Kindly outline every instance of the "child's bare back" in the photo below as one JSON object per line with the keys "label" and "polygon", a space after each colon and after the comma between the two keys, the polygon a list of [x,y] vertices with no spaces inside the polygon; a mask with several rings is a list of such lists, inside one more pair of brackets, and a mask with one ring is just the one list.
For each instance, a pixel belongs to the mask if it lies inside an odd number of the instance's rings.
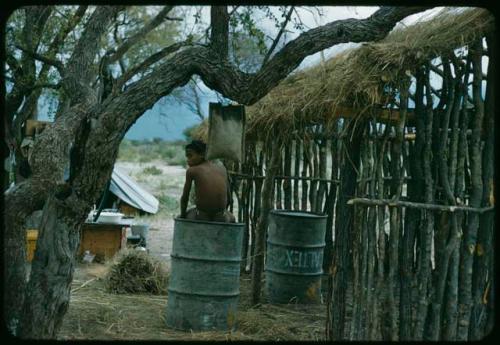
{"label": "child's bare back", "polygon": [[[186,179],[183,192],[180,203],[181,209],[181,218],[223,222],[235,222],[234,216],[226,210],[228,203],[228,194],[229,189],[226,169],[222,166],[217,165],[205,160],[204,155],[206,147],[204,143],[198,141],[194,141],[186,147],[186,156],[189,167],[186,172]],[[188,211],[187,208],[192,182],[195,184],[195,203],[196,207]]]}
{"label": "child's bare back", "polygon": [[198,165],[189,168],[188,173],[192,175],[192,178],[195,184],[196,205],[197,209],[206,212],[219,212],[225,210],[227,203],[227,174],[224,168],[216,165],[208,161],[206,161]]}

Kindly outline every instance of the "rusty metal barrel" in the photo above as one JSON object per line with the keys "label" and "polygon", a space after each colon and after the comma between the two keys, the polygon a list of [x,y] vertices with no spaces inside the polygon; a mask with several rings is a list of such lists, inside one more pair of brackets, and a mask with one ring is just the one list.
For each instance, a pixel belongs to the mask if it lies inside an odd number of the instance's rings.
{"label": "rusty metal barrel", "polygon": [[166,325],[176,329],[197,331],[218,330],[234,330],[236,325],[236,314],[239,295],[239,282],[241,255],[244,223],[228,223],[199,221],[176,218],[174,222],[174,232],[171,257],[171,269],[168,290],[168,298],[166,312]]}
{"label": "rusty metal barrel", "polygon": [[323,254],[325,245],[326,215],[302,211],[280,210],[271,210],[269,217],[269,221],[265,267],[266,274],[265,287],[267,298],[270,303],[298,303],[307,304],[318,303],[321,299],[321,285]]}

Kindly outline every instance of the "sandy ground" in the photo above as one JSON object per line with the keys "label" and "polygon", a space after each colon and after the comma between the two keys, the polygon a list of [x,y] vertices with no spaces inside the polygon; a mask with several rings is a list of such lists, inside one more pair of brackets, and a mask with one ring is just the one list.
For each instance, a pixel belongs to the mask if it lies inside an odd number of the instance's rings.
{"label": "sandy ground", "polygon": [[[143,294],[113,294],[106,291],[105,284],[111,262],[86,264],[79,262],[74,273],[70,304],[57,340],[160,340],[164,341],[189,340],[216,340],[220,341],[235,340],[323,340],[326,317],[326,304],[306,305],[273,305],[264,303],[251,307],[251,279],[249,274],[241,274],[240,279],[240,293],[237,317],[237,331],[190,332],[174,330],[166,326],[165,318],[168,296]],[[174,218],[179,212],[178,202],[184,182],[185,168],[178,166],[170,166],[161,162],[139,163],[119,162],[115,164],[134,179],[144,188],[161,200],[160,211],[154,215],[138,217],[134,221],[151,224],[147,239],[147,246],[150,255],[170,266],[170,255],[172,247]],[[160,170],[162,174],[145,174],[144,169],[153,166]]]}
{"label": "sandy ground", "polygon": [[[137,181],[139,185],[145,189],[157,198],[165,195],[173,200],[179,202],[185,178],[185,168],[181,166],[171,166],[161,161],[155,161],[146,163],[118,162],[115,164],[131,177]],[[169,264],[172,245],[173,235],[174,217],[181,211],[178,207],[165,211],[161,211],[155,215],[139,217],[133,220],[140,223],[146,223],[150,225],[147,241],[147,246],[150,255]],[[143,174],[143,169],[154,166],[163,172],[158,175]]]}

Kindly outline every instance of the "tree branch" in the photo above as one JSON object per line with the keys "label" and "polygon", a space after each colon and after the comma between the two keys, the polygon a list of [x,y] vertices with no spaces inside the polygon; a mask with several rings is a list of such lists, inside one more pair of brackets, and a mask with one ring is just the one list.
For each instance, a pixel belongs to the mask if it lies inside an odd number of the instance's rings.
{"label": "tree branch", "polygon": [[166,47],[160,51],[150,56],[141,63],[131,68],[122,75],[118,80],[116,84],[116,89],[120,90],[123,85],[131,78],[135,75],[145,70],[150,66],[160,60],[164,57],[175,52],[181,48],[190,44],[191,40],[189,39],[184,41],[176,43]]}
{"label": "tree branch", "polygon": [[144,26],[134,35],[127,40],[114,52],[106,59],[107,63],[111,63],[117,60],[121,57],[135,44],[140,40],[144,39],[145,35],[160,25],[167,18],[167,14],[172,10],[174,6],[165,6],[151,21]]}
{"label": "tree branch", "polygon": [[[122,94],[104,103],[104,107],[109,107],[105,114],[119,113],[127,116],[119,120],[128,122],[121,128],[113,127],[122,135],[144,111],[150,107],[160,98],[168,94],[175,88],[186,84],[194,74],[198,74],[208,87],[241,104],[250,105],[254,103],[264,96],[294,69],[305,57],[318,51],[342,42],[356,42],[382,39],[395,25],[398,21],[411,14],[424,10],[424,8],[382,8],[369,18],[361,20],[352,19],[337,21],[301,34],[298,38],[288,44],[267,63],[265,67],[255,74],[244,73],[234,67],[227,59],[223,59],[210,47],[194,46],[172,55],[156,67],[153,72],[142,78],[138,81],[130,84]],[[109,118],[110,127],[116,119]]]}
{"label": "tree branch", "polygon": [[100,39],[107,30],[109,23],[118,12],[124,9],[124,6],[98,6],[93,13],[76,45],[74,50],[66,66],[65,74],[62,81],[62,85],[65,92],[72,100],[70,104],[77,100],[81,101],[89,97],[94,94],[90,86],[92,77],[91,71],[94,59],[99,49],[100,43]]}
{"label": "tree branch", "polygon": [[16,47],[33,58],[40,61],[45,63],[46,64],[56,67],[61,74],[63,73],[64,67],[63,63],[61,61],[54,59],[49,58],[32,51],[28,50],[28,49],[18,45],[16,45]]}
{"label": "tree branch", "polygon": [[219,55],[223,59],[227,59],[228,53],[228,45],[229,23],[229,16],[227,10],[227,6],[211,6],[211,40],[210,45],[213,51]]}
{"label": "tree branch", "polygon": [[69,33],[76,27],[83,17],[88,7],[87,5],[83,5],[78,7],[74,14],[65,24],[59,31],[54,38],[50,45],[48,50],[49,56],[53,56],[60,46],[64,41]]}
{"label": "tree branch", "polygon": [[254,95],[238,96],[238,98],[245,98],[245,104],[251,104],[257,101],[300,64],[305,57],[340,43],[372,41],[380,40],[390,32],[397,22],[410,15],[428,9],[425,7],[382,7],[370,17],[365,19],[354,19],[338,20],[304,32],[278,52],[273,57],[252,79],[252,85],[248,88],[256,91]]}
{"label": "tree branch", "polygon": [[280,39],[284,31],[286,26],[289,21],[294,10],[294,6],[291,6],[291,7],[282,25],[278,34],[274,40],[271,46],[263,60],[262,65],[266,64],[270,56],[274,50]]}

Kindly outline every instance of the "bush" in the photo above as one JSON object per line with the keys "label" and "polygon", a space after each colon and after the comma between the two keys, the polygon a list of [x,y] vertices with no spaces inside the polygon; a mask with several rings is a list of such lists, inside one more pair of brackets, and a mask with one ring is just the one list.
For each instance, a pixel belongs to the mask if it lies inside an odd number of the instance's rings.
{"label": "bush", "polygon": [[149,166],[145,168],[144,168],[142,172],[145,174],[150,175],[158,175],[162,174],[162,170],[157,168],[156,166]]}
{"label": "bush", "polygon": [[125,139],[121,141],[118,158],[120,161],[124,161],[146,163],[156,160],[161,160],[170,165],[185,165],[185,154],[184,147],[185,143],[181,141],[171,142],[167,142],[155,137],[152,141],[147,141],[129,140]]}
{"label": "bush", "polygon": [[179,200],[169,195],[163,194],[158,197],[158,198],[160,205],[160,211],[164,211],[168,212],[168,213],[177,211],[179,208]]}

